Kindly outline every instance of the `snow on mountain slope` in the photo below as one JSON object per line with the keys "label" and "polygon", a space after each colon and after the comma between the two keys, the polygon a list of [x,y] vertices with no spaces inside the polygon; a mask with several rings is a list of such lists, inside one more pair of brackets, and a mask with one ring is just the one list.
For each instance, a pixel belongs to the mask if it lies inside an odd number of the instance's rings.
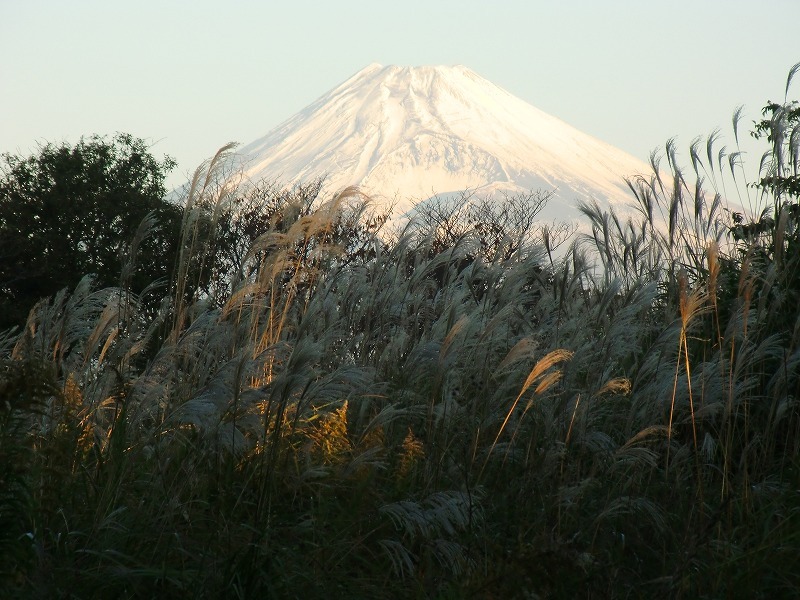
{"label": "snow on mountain slope", "polygon": [[371,64],[264,136],[240,149],[246,176],[253,180],[265,178],[288,183],[327,175],[326,188],[331,191],[355,184],[377,199],[395,200],[400,213],[432,195],[447,195],[464,191],[513,193],[543,189],[557,191],[542,218],[569,220],[576,219],[575,199],[596,200],[603,206],[614,205],[620,208],[631,204],[632,197],[622,177],[649,172],[649,165],[535,108],[463,66],[403,67]]}

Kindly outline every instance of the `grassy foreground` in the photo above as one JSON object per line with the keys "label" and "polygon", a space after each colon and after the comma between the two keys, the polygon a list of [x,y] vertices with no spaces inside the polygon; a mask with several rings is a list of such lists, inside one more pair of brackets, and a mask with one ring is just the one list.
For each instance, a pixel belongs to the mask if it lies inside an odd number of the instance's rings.
{"label": "grassy foreground", "polygon": [[[93,289],[91,278],[34,308],[24,329],[0,337],[0,588],[2,597],[135,598],[453,598],[644,597],[655,598],[789,598],[800,586],[800,334],[797,317],[797,220],[778,203],[773,225],[746,236],[727,232],[718,199],[685,181],[668,146],[669,186],[658,175],[630,183],[642,220],[628,223],[586,204],[593,231],[553,254],[550,233],[520,227],[519,213],[482,213],[481,228],[458,229],[459,208],[440,205],[394,237],[378,233],[383,219],[352,193],[319,203],[314,189],[264,190],[249,199],[271,216],[251,238],[230,225],[232,188],[219,181],[217,158],[200,170],[186,202],[182,252],[170,284],[146,292],[165,296],[158,314],[125,288]],[[222,222],[239,235],[239,253],[224,259],[211,253]]]}

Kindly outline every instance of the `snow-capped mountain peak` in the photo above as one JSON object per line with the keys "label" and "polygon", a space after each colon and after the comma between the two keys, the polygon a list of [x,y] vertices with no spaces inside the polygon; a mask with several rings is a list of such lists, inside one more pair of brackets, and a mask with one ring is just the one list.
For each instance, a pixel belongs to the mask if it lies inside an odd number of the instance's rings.
{"label": "snow-capped mountain peak", "polygon": [[414,67],[384,66],[372,63],[261,138],[242,148],[246,175],[252,179],[268,178],[286,183],[326,176],[326,186],[330,191],[356,184],[373,197],[399,200],[399,211],[435,194],[500,191],[510,193],[540,190],[557,190],[546,216],[570,219],[575,218],[574,201],[579,198],[617,205],[630,202],[630,194],[622,177],[648,172],[648,165],[530,105],[463,66],[432,66]]}

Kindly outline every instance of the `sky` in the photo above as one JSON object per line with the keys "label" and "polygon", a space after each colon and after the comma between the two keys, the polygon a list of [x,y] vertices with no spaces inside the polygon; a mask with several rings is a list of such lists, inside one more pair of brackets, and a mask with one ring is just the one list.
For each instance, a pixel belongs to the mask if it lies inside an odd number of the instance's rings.
{"label": "sky", "polygon": [[[179,162],[168,181],[177,186],[222,145],[232,140],[244,145],[260,137],[371,62],[409,66],[462,64],[531,104],[643,160],[674,136],[685,157],[692,139],[720,128],[725,145],[735,146],[730,121],[736,107],[744,105],[742,125],[748,132],[767,100],[783,101],[787,72],[800,58],[800,42],[789,25],[800,23],[799,0],[543,1],[405,0],[401,2],[339,0],[335,2],[164,0],[0,0],[0,151],[29,155],[45,142],[76,142],[84,135],[124,132],[146,139],[156,157],[171,156]],[[745,139],[746,160],[757,164],[762,147]],[[789,97],[800,98],[800,79],[791,88]]]}

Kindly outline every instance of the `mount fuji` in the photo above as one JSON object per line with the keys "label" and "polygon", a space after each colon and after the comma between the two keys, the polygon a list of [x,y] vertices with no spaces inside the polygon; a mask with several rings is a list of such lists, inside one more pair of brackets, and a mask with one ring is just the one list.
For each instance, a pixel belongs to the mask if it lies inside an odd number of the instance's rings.
{"label": "mount fuji", "polygon": [[649,172],[649,165],[616,148],[578,130],[505,91],[463,66],[401,67],[371,64],[259,139],[239,149],[245,177],[251,180],[270,179],[284,184],[325,177],[325,189],[331,192],[354,184],[378,201],[395,203],[395,215],[409,210],[414,203],[431,197],[461,193],[466,190],[477,195],[523,193],[540,190],[555,192],[541,218],[563,221],[580,221],[574,201],[581,199],[624,210],[633,200],[624,178]]}

